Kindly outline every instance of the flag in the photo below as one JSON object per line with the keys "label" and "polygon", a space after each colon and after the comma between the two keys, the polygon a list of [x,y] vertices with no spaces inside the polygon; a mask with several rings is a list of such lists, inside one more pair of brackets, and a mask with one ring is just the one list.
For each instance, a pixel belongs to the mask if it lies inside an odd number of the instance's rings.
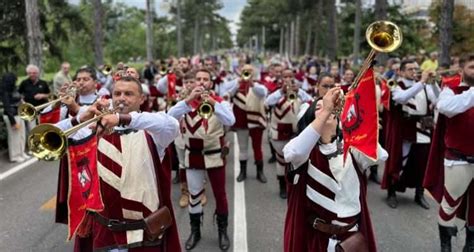
{"label": "flag", "polygon": [[462,81],[462,77],[460,74],[456,74],[454,75],[446,76],[442,76],[441,81],[441,88],[447,87],[452,88],[459,86]]}
{"label": "flag", "polygon": [[346,96],[345,103],[341,116],[344,145],[343,147],[344,161],[349,148],[354,148],[361,152],[371,159],[377,159],[378,129],[378,115],[376,99],[375,83],[373,69],[369,68],[364,74],[360,81],[358,86],[354,89],[350,90]]}
{"label": "flag", "polygon": [[78,228],[85,219],[86,215],[86,211],[98,212],[103,210],[104,206],[101,197],[100,191],[99,176],[97,168],[97,138],[94,134],[89,137],[77,143],[71,143],[68,148],[69,172],[69,192],[67,204],[68,204],[68,241],[72,238],[78,229]]}
{"label": "flag", "polygon": [[386,80],[382,78],[380,86],[381,90],[381,103],[386,110],[390,110],[391,88],[389,87]]}
{"label": "flag", "polygon": [[175,99],[176,95],[176,74],[172,73],[170,73],[167,75],[168,79],[168,84],[167,97],[168,101],[171,101]]}

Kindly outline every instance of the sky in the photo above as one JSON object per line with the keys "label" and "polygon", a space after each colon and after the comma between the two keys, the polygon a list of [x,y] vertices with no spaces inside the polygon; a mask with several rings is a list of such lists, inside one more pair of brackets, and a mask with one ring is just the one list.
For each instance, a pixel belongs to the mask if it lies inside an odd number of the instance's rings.
{"label": "sky", "polygon": [[[241,12],[246,4],[247,0],[221,0],[224,6],[219,12],[220,15],[226,18],[231,21],[230,26],[231,31],[234,37],[237,33],[239,20]],[[167,14],[166,7],[167,3],[173,2],[171,0],[155,0],[156,12],[158,16],[163,16]],[[146,5],[146,0],[115,0],[115,2],[122,2],[128,4],[126,5],[135,6],[144,10]],[[79,3],[79,0],[69,0],[70,3],[77,4]]]}

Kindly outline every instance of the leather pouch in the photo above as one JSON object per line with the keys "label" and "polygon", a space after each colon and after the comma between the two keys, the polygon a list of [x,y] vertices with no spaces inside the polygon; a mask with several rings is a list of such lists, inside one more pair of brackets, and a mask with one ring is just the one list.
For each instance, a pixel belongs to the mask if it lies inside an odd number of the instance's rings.
{"label": "leather pouch", "polygon": [[145,230],[150,240],[161,239],[165,232],[167,228],[169,228],[172,224],[172,217],[169,209],[165,206],[152,213],[144,219],[146,225],[146,229]]}

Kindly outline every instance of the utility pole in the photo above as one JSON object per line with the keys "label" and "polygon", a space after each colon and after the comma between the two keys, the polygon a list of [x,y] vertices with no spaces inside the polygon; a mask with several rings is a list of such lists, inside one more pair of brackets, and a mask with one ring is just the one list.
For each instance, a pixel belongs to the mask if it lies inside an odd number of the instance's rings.
{"label": "utility pole", "polygon": [[178,58],[179,57],[183,56],[183,47],[182,36],[181,17],[181,0],[176,0],[176,5],[177,15],[176,19],[177,35],[178,54]]}
{"label": "utility pole", "polygon": [[146,41],[147,61],[149,62],[153,61],[153,11],[152,6],[154,6],[153,1],[154,0],[146,0],[146,22],[147,26],[146,33]]}

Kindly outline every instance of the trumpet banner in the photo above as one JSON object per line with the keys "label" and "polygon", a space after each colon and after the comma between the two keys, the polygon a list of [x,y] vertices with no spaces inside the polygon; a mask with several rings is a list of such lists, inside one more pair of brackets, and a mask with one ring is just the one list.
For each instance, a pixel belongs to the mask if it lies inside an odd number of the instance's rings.
{"label": "trumpet banner", "polygon": [[97,138],[94,134],[89,137],[79,142],[70,144],[68,148],[69,172],[68,209],[68,241],[72,238],[77,231],[80,225],[85,219],[86,215],[86,211],[98,212],[103,210],[104,206],[101,198],[99,176],[97,168]]}
{"label": "trumpet banner", "polygon": [[54,124],[60,121],[60,116],[61,106],[53,106],[53,107],[50,111],[43,113],[40,114],[39,119],[39,123],[42,124],[47,123]]}
{"label": "trumpet banner", "polygon": [[344,144],[343,149],[344,161],[349,148],[355,148],[371,159],[376,160],[377,158],[378,130],[378,114],[376,100],[375,82],[373,68],[371,67],[365,72],[358,85],[355,89],[351,89],[346,95],[345,100],[345,104],[341,116],[341,120]]}

